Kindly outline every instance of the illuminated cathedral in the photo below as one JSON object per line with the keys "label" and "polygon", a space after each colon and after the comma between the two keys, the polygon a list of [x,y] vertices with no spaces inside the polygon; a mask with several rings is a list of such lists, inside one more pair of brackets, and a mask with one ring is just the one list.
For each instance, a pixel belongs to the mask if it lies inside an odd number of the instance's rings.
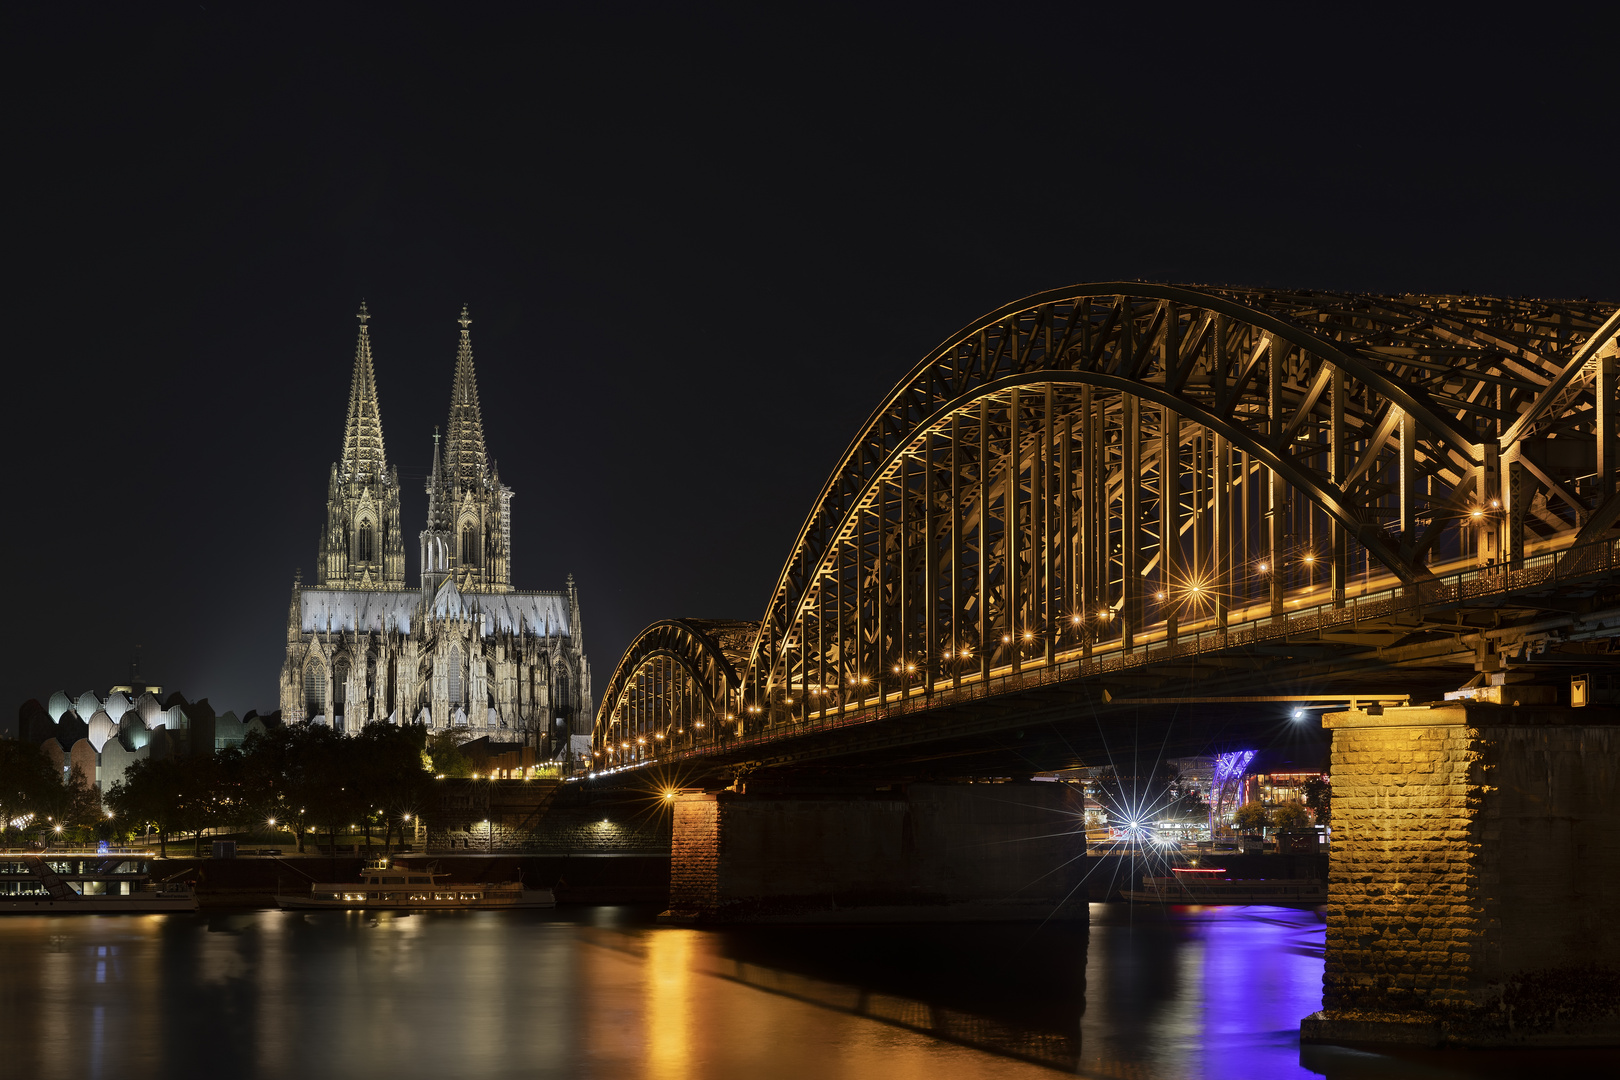
{"label": "illuminated cathedral", "polygon": [[325,723],[350,733],[371,722],[421,723],[435,729],[455,728],[501,741],[537,738],[555,754],[568,747],[568,734],[588,734],[591,715],[589,666],[583,652],[578,595],[571,574],[561,591],[515,591],[512,582],[511,488],[504,484],[486,449],[466,309],[461,314],[448,420],[442,438],[435,432],[426,526],[419,534],[419,587],[408,588],[398,475],[385,450],[366,308],[362,305],[341,457],[332,467],[313,584],[295,577],[287,620],[287,653],[281,676],[280,700],[283,720]]}

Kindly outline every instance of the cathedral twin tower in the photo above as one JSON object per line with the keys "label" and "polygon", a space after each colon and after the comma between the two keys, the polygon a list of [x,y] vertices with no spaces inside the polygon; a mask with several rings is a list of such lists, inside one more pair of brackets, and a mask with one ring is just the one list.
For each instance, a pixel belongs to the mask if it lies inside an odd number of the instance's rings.
{"label": "cathedral twin tower", "polygon": [[[464,306],[453,381],[449,418],[442,447],[437,432],[434,438],[434,457],[427,488],[429,503],[427,526],[420,534],[422,586],[431,589],[450,576],[464,592],[510,591],[509,511],[512,494],[488,462],[470,343],[470,319]],[[316,558],[319,587],[391,590],[405,586],[405,560],[397,472],[389,467],[383,438],[366,308],[363,303],[341,460],[332,466],[329,484],[327,522]]]}
{"label": "cathedral twin tower", "polygon": [[421,575],[418,589],[408,589],[397,470],[389,465],[384,443],[366,308],[362,306],[341,458],[332,467],[313,587],[295,580],[281,690],[283,718],[329,723],[350,732],[372,720],[462,728],[497,739],[537,737],[553,754],[568,750],[567,734],[589,731],[589,669],[582,650],[578,599],[571,576],[562,592],[515,592],[511,575],[511,489],[503,484],[486,451],[466,310],[462,310],[449,416],[442,443],[435,432],[426,526],[419,534]]}

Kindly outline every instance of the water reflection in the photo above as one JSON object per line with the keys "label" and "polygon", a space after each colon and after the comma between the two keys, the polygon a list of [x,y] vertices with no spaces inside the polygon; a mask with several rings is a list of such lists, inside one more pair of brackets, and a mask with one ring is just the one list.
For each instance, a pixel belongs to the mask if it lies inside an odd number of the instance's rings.
{"label": "water reflection", "polygon": [[1091,936],[1092,993],[1083,1033],[1082,1070],[1111,1076],[1126,1062],[1153,1076],[1198,1076],[1213,1079],[1303,1075],[1297,1055],[1299,1018],[1319,1008],[1324,928],[1315,911],[1264,907],[1179,907],[1167,912],[1152,908],[1096,905]]}
{"label": "water reflection", "polygon": [[[1533,1063],[1510,1055],[1379,1055],[1297,1045],[1298,1019],[1319,1006],[1323,932],[1315,912],[1268,908],[1176,909],[1167,913],[1098,904],[1091,925],[747,928],[709,931],[651,926],[645,913],[606,908],[544,913],[490,912],[402,915],[254,912],[207,916],[7,918],[0,923],[0,1076],[8,1077],[526,1077],[907,1078],[1052,1076],[1054,1071],[1119,1078],[1499,1075],[1492,1065]],[[1556,1060],[1556,1071],[1612,1071],[1620,1058],[1604,1050]]]}
{"label": "water reflection", "polygon": [[1066,923],[1042,927],[998,925],[764,928],[729,930],[710,935],[714,945],[705,973],[760,990],[1004,1056],[1072,1071],[1080,1062],[1080,1019],[1085,1010],[1087,937],[1085,929]]}
{"label": "water reflection", "polygon": [[648,953],[645,1008],[649,1033],[648,1075],[655,1080],[672,1080],[689,1075],[690,1048],[687,1036],[691,1027],[692,999],[691,971],[694,932],[675,929],[669,933],[652,935],[648,940]]}

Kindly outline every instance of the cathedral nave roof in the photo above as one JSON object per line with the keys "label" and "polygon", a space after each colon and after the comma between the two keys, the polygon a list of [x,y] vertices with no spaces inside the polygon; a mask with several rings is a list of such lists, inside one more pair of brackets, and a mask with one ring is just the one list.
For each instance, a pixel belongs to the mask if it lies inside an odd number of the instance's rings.
{"label": "cathedral nave roof", "polygon": [[300,629],[305,632],[333,630],[347,632],[397,630],[409,632],[422,597],[419,590],[346,590],[305,588],[300,591]]}
{"label": "cathedral nave roof", "polygon": [[542,636],[555,635],[570,636],[567,595],[558,592],[463,593],[452,579],[445,579],[434,596],[431,614],[436,618],[465,617],[477,614],[484,615],[483,634],[499,632],[526,632]]}
{"label": "cathedral nave roof", "polygon": [[[525,632],[541,636],[571,636],[568,599],[563,592],[463,593],[448,579],[433,597],[429,613],[433,618],[467,618],[482,615],[482,634],[502,632]],[[348,632],[381,631],[392,628],[409,633],[423,601],[419,590],[340,590],[305,588],[300,591],[300,628],[302,632],[341,631]]]}

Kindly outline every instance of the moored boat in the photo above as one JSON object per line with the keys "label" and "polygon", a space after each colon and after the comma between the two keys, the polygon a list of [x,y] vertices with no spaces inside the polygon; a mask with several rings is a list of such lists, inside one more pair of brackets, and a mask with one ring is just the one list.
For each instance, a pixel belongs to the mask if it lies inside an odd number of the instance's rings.
{"label": "moored boat", "polygon": [[394,867],[386,858],[369,862],[357,882],[335,883],[312,882],[308,896],[277,896],[277,904],[284,909],[426,909],[471,910],[554,907],[556,898],[550,889],[530,889],[518,880],[496,884],[480,883],[450,883],[447,875],[412,867]]}
{"label": "moored boat", "polygon": [[195,912],[199,905],[192,886],[181,882],[153,882],[150,857],[142,851],[99,851],[94,852],[0,853],[0,914],[76,913],[81,914]]}
{"label": "moored boat", "polygon": [[1327,902],[1327,886],[1325,881],[1305,878],[1234,878],[1223,868],[1192,868],[1174,867],[1170,876],[1150,876],[1143,879],[1141,888],[1121,890],[1123,898],[1137,902],[1210,905],[1231,904],[1317,905]]}

